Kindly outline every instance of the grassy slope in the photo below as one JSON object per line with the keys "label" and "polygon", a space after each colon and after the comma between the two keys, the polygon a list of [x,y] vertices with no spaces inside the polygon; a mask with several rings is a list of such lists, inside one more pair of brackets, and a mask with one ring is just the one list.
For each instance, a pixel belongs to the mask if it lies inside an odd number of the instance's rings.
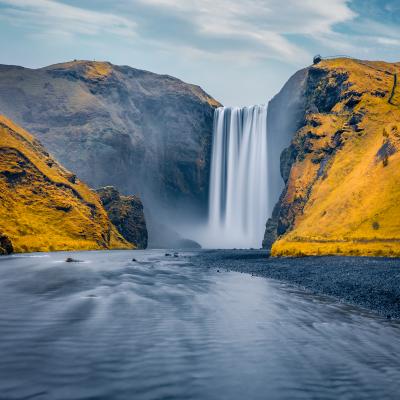
{"label": "grassy slope", "polygon": [[[393,86],[393,73],[400,72],[400,65],[379,62],[367,64],[353,60],[339,59],[320,63],[317,67],[328,71],[328,80],[332,71],[348,73],[347,83],[352,83],[341,95],[341,99],[328,114],[308,115],[308,120],[318,120],[322,125],[314,127],[309,123],[296,133],[297,140],[308,131],[316,135],[312,142],[312,151],[301,160],[297,160],[292,168],[287,192],[284,201],[290,203],[298,196],[304,196],[308,189],[308,199],[302,213],[297,214],[293,229],[278,240],[273,246],[272,255],[298,255],[335,254],[400,256],[400,103],[397,98],[400,88],[396,88],[392,106],[388,102]],[[342,134],[342,147],[337,150],[327,163],[323,173],[318,175],[320,164],[311,161],[319,154],[318,150],[332,141],[336,132],[341,128],[345,130]],[[362,94],[361,100],[352,111],[345,107],[346,91],[356,91]],[[385,142],[390,143],[391,153],[387,158],[377,155]],[[364,115],[358,125],[359,133],[349,122],[352,116],[360,113]],[[376,96],[376,91],[381,91],[381,96]]]}
{"label": "grassy slope", "polygon": [[31,135],[3,116],[0,116],[0,231],[11,239],[15,252],[125,248],[132,248],[118,233],[111,223],[96,194],[57,163]]}

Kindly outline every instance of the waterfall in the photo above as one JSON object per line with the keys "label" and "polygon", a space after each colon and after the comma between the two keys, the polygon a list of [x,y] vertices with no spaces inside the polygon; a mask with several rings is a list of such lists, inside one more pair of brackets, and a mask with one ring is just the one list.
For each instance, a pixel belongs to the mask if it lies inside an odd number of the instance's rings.
{"label": "waterfall", "polygon": [[210,184],[208,235],[206,246],[210,247],[231,248],[236,247],[240,248],[261,247],[268,210],[267,163],[267,105],[239,108],[219,108],[215,111]]}

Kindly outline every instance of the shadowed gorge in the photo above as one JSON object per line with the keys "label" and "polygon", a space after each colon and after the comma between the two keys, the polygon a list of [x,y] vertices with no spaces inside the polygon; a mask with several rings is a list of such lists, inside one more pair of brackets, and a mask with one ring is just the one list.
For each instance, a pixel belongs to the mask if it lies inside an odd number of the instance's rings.
{"label": "shadowed gorge", "polygon": [[0,116],[0,253],[46,251],[88,249],[133,248],[120,235],[110,221],[97,196],[73,174],[58,164],[35,138],[5,117]]}
{"label": "shadowed gorge", "polygon": [[396,95],[398,91],[396,77],[400,67],[396,64],[345,59],[325,60],[305,70],[304,77],[292,90],[301,98],[297,112],[304,117],[286,131],[294,136],[288,148],[282,152],[280,164],[285,187],[266,229],[265,244],[271,244],[278,237],[272,248],[273,255],[311,255],[326,254],[381,255],[391,256],[400,255],[400,189],[400,157],[398,151],[400,147],[400,109]]}

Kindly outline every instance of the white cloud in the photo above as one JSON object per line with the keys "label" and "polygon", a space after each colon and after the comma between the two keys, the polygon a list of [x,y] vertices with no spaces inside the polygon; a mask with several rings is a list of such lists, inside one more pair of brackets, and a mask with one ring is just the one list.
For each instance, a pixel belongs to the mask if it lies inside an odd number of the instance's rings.
{"label": "white cloud", "polygon": [[385,37],[377,37],[376,40],[379,44],[381,44],[389,46],[396,46],[394,47],[400,46],[400,40],[398,39],[391,38]]}
{"label": "white cloud", "polygon": [[[349,6],[350,0],[132,0],[116,0],[105,2],[96,11],[83,8],[86,1],[79,2],[79,6],[68,5],[59,0],[0,0],[0,20],[7,21],[35,38],[57,40],[84,41],[84,37],[96,44],[111,35],[129,38],[135,37],[136,41],[148,46],[149,50],[174,52],[184,57],[222,59],[244,63],[265,59],[274,59],[301,64],[309,61],[311,56],[306,49],[315,48],[317,52],[332,54],[343,53],[356,55],[366,50],[373,50],[378,44],[385,48],[399,47],[400,30],[394,26],[371,20],[356,14]],[[338,31],[337,26],[341,23],[348,24],[349,31]]]}
{"label": "white cloud", "polygon": [[70,36],[76,34],[91,35],[95,35],[103,33],[110,33],[115,35],[131,37],[135,35],[136,25],[132,20],[110,13],[94,11],[72,6],[51,0],[0,0],[0,5],[6,6],[2,10],[1,18],[17,26],[26,28],[29,27],[48,32],[50,34],[56,32],[60,35]]}
{"label": "white cloud", "polygon": [[194,27],[197,33],[206,37],[224,38],[247,40],[264,49],[265,53],[258,49],[260,56],[289,60],[294,59],[298,60],[308,56],[304,50],[290,40],[290,35],[302,35],[316,38],[319,35],[328,36],[333,33],[334,24],[349,21],[357,16],[348,6],[346,0],[330,0],[330,2],[309,0],[243,0],[239,1],[225,0],[138,0],[142,3],[171,10],[174,14],[178,15],[190,22]]}

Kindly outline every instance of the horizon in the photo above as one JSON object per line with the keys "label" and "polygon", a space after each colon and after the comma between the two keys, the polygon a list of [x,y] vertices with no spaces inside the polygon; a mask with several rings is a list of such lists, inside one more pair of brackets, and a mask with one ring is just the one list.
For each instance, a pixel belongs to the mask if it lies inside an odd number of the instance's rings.
{"label": "horizon", "polygon": [[110,5],[103,1],[96,2],[69,0],[0,0],[1,36],[3,51],[1,63],[29,68],[39,68],[76,59],[108,61],[115,65],[123,65],[164,75],[170,75],[188,83],[198,85],[223,105],[233,107],[267,103],[296,71],[310,65],[315,54],[326,56],[344,54],[352,58],[397,61],[400,48],[399,36],[400,4],[392,0],[381,2],[377,0],[335,0],[328,4],[306,1],[300,4],[292,0],[281,1],[271,0],[249,0],[236,4],[222,0],[215,1],[201,0],[186,2],[182,0],[119,0]]}

